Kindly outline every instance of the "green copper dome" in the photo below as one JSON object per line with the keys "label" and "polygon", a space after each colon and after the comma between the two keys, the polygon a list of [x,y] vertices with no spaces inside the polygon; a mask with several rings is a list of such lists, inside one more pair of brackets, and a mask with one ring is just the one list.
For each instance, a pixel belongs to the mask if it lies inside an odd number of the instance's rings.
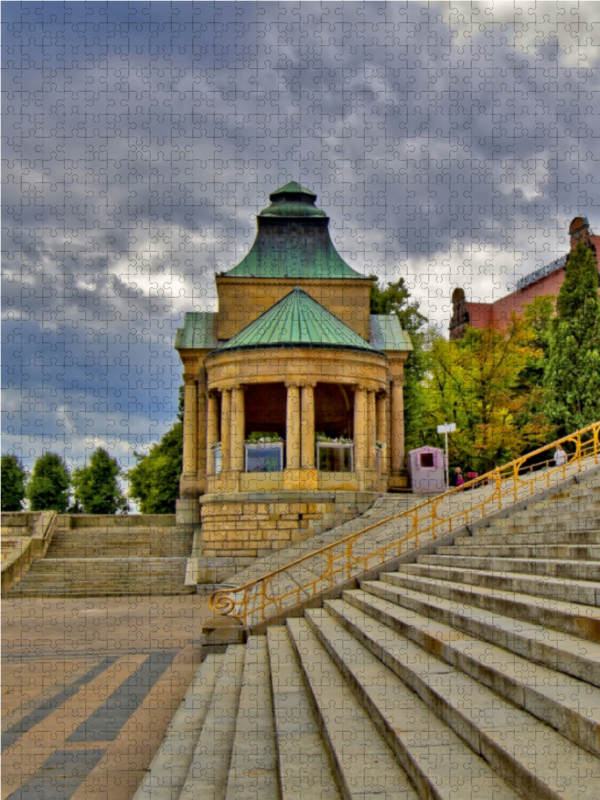
{"label": "green copper dome", "polygon": [[226,277],[302,279],[371,279],[353,270],[340,256],[331,241],[328,228],[329,218],[325,212],[315,206],[316,195],[293,180],[270,194],[270,205],[261,211],[257,218],[258,226],[257,236],[249,252],[239,264],[225,274]]}
{"label": "green copper dome", "polygon": [[359,350],[383,355],[350,328],[301,289],[297,287],[244,329],[217,349],[210,355],[244,349],[302,347]]}

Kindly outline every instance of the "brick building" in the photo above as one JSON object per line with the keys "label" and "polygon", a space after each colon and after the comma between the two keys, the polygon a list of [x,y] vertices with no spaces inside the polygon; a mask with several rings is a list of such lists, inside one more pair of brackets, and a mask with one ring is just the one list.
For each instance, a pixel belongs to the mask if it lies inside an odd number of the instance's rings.
{"label": "brick building", "polygon": [[[515,291],[492,303],[468,302],[463,288],[456,288],[452,295],[452,316],[449,327],[451,341],[462,338],[468,326],[478,329],[494,328],[498,330],[505,330],[510,323],[511,315],[521,316],[524,307],[532,302],[537,296],[548,295],[557,296],[564,280],[567,257],[566,255],[519,279]],[[595,254],[600,274],[600,237],[592,233],[589,222],[586,217],[578,216],[571,221],[569,228],[571,251],[575,249],[579,241],[583,241]]]}

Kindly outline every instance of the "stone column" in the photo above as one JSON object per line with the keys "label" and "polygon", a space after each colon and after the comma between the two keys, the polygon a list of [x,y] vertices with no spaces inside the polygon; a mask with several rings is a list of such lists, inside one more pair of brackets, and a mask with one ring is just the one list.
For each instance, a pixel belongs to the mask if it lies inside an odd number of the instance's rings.
{"label": "stone column", "polygon": [[404,465],[404,420],[403,397],[403,387],[401,378],[394,378],[391,385],[391,469],[392,473],[397,473],[401,471]]}
{"label": "stone column", "polygon": [[218,404],[217,396],[213,393],[209,393],[208,398],[207,425],[207,445],[206,449],[207,475],[215,475],[215,459],[213,446],[217,441],[217,402]]}
{"label": "stone column", "polygon": [[357,386],[354,393],[354,469],[359,472],[364,471],[366,462],[366,393],[364,388]]}
{"label": "stone column", "polygon": [[207,469],[207,450],[206,446],[207,438],[207,404],[206,381],[206,373],[204,368],[201,368],[198,381],[197,406],[197,440],[196,444],[197,450],[197,470],[199,477],[205,477]]}
{"label": "stone column", "polygon": [[311,385],[303,385],[301,388],[301,414],[302,418],[301,423],[302,427],[301,438],[301,465],[303,469],[314,469],[315,465],[315,432],[314,427],[315,421],[314,398],[314,387]]}
{"label": "stone column", "polygon": [[244,472],[244,466],[245,417],[244,396],[244,389],[242,385],[238,385],[232,390],[231,417],[231,445],[230,468],[233,471]]}
{"label": "stone column", "polygon": [[[387,427],[388,405],[388,398],[387,393],[381,393],[377,395],[376,402],[376,440],[387,445]],[[380,452],[379,461],[380,471],[384,473],[388,473],[388,455],[389,451],[387,446]]]}
{"label": "stone column", "polygon": [[286,468],[296,470],[300,469],[301,459],[301,419],[300,396],[300,387],[296,384],[286,384],[287,388],[286,417]]}
{"label": "stone column", "polygon": [[366,457],[366,463],[367,469],[374,470],[375,466],[376,416],[375,399],[375,391],[368,390],[366,393],[366,435],[366,446],[367,450]]}
{"label": "stone column", "polygon": [[232,392],[229,388],[222,391],[221,414],[221,456],[222,472],[228,472],[231,468],[230,454],[231,448],[231,396]]}
{"label": "stone column", "polygon": [[192,475],[196,475],[197,471],[197,383],[196,378],[185,374],[184,403],[183,438],[183,474],[187,476]]}

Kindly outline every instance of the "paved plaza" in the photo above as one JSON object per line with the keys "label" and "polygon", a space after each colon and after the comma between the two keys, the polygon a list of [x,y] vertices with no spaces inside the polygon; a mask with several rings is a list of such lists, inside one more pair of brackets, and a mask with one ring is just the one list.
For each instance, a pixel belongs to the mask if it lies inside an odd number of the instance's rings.
{"label": "paved plaza", "polygon": [[72,599],[24,599],[3,601],[2,618],[2,799],[43,798],[47,800],[129,800],[137,787],[201,660],[201,622],[210,615],[207,598],[197,594],[171,597],[123,597]]}

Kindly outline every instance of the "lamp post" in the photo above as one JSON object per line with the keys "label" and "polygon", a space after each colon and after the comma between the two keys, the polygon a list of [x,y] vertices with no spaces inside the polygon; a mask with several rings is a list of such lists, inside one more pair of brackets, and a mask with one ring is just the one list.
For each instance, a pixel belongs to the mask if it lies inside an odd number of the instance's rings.
{"label": "lamp post", "polygon": [[456,425],[453,423],[438,425],[437,429],[438,434],[444,434],[445,440],[445,468],[446,486],[449,487],[449,469],[448,446],[448,433],[452,433],[456,431]]}

